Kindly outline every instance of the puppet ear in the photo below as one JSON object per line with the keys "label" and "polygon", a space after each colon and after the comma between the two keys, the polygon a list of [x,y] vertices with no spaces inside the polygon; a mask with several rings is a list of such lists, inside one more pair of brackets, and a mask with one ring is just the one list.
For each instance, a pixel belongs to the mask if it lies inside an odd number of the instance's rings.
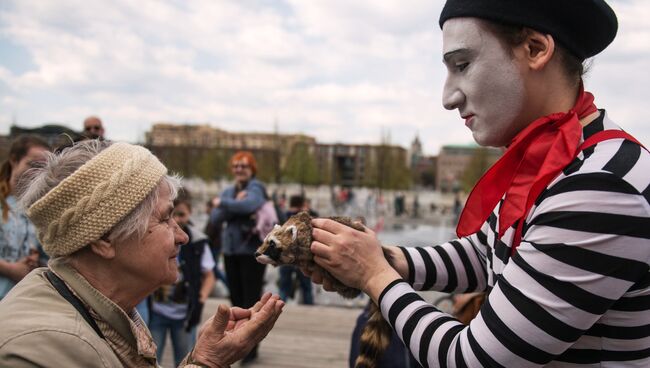
{"label": "puppet ear", "polygon": [[275,226],[274,224],[273,230],[276,230],[281,228],[282,227],[278,224],[276,224]]}
{"label": "puppet ear", "polygon": [[296,225],[292,225],[288,227],[287,227],[286,231],[292,233],[292,241],[295,241],[297,237],[297,229]]}

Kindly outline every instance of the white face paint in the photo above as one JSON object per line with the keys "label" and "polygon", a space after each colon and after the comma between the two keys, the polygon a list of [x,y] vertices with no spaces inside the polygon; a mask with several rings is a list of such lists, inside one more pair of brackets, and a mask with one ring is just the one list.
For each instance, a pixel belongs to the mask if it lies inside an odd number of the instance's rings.
{"label": "white face paint", "polygon": [[483,22],[476,18],[454,18],[445,22],[443,28],[443,54],[448,73],[443,93],[443,105],[448,110],[458,109],[468,128],[472,131],[475,141],[481,145],[490,146],[506,146],[518,132],[531,121],[524,121],[525,92],[524,79],[515,60]]}

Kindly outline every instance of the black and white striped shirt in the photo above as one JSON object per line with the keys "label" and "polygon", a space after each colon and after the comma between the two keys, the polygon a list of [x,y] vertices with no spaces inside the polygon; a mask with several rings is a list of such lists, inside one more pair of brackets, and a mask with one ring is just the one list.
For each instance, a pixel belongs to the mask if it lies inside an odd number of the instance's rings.
{"label": "black and white striped shirt", "polygon": [[[478,233],[437,246],[429,247],[403,248],[410,268],[408,283],[395,281],[384,290],[379,300],[381,311],[416,358],[426,367],[650,367],[650,154],[636,143],[613,138],[585,150],[546,188],[529,213],[523,231],[522,241],[512,258],[510,248],[515,228],[510,228],[501,239],[496,239],[498,224],[498,206]],[[423,301],[414,290],[435,290],[458,293],[490,290],[490,295],[477,316],[468,327]],[[601,116],[583,129],[583,140],[603,129],[619,129],[601,109]]]}

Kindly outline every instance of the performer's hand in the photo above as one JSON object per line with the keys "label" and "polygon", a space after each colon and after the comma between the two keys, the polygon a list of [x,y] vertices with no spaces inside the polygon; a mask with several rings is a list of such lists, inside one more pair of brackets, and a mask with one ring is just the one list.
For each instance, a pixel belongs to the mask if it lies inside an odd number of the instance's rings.
{"label": "performer's hand", "polygon": [[[374,232],[366,227],[364,231],[356,230],[350,227],[329,219],[313,219],[313,241],[311,247],[315,262],[327,270],[336,278],[348,286],[366,291],[370,279],[375,275],[385,270],[392,270],[384,256],[381,245]],[[326,290],[328,285],[323,285]],[[316,278],[312,274],[312,279]]]}

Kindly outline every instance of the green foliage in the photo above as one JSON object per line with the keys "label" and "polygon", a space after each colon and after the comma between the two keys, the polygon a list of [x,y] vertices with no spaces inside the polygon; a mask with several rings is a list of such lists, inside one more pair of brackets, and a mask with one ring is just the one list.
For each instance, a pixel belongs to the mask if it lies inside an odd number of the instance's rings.
{"label": "green foliage", "polygon": [[[285,161],[284,167],[280,169],[280,150],[252,150],[257,162],[257,178],[265,182],[291,182],[306,185],[315,185],[326,184],[333,185],[341,183],[340,171],[335,160],[325,160],[320,166],[309,145],[305,143],[296,143],[291,149]],[[232,178],[229,163],[230,158],[236,151],[232,149],[216,148],[180,147],[151,147],[152,150],[171,171],[186,177],[199,177],[205,180],[218,180],[222,178]],[[359,185],[383,189],[405,189],[409,188],[413,180],[411,171],[406,164],[403,151],[386,143],[379,146],[369,148],[363,162],[356,172],[353,185]]]}
{"label": "green foliage", "polygon": [[478,181],[491,165],[488,148],[484,147],[478,147],[475,151],[467,167],[463,173],[461,180],[461,188],[467,193],[469,193]]}
{"label": "green foliage", "polygon": [[321,163],[316,162],[316,169],[318,173],[318,184],[324,184],[331,185],[335,183],[335,178],[332,172],[332,164],[330,160],[325,160]]}
{"label": "green foliage", "polygon": [[367,165],[366,176],[363,181],[368,186],[380,189],[406,189],[410,187],[412,182],[412,177],[411,172],[402,156],[399,152],[388,145],[382,144],[376,149],[376,158]]}
{"label": "green foliage", "polygon": [[303,184],[312,185],[316,185],[322,182],[319,174],[318,165],[312,152],[310,152],[308,145],[301,142],[294,145],[291,152],[287,158],[283,172],[283,177],[288,181]]}
{"label": "green foliage", "polygon": [[189,168],[187,164],[188,159],[186,153],[181,149],[177,147],[152,147],[153,152],[162,162],[168,169],[172,173],[176,173],[187,177],[189,174]]}
{"label": "green foliage", "polygon": [[266,183],[274,182],[278,182],[281,180],[281,176],[279,175],[280,169],[279,152],[274,150],[259,150],[254,152],[254,155],[257,162],[257,173],[256,177],[260,180]]}
{"label": "green foliage", "polygon": [[193,170],[197,176],[205,180],[217,180],[228,175],[230,171],[228,165],[229,158],[226,151],[219,149],[211,149],[207,150],[203,150],[199,158],[195,161]]}

